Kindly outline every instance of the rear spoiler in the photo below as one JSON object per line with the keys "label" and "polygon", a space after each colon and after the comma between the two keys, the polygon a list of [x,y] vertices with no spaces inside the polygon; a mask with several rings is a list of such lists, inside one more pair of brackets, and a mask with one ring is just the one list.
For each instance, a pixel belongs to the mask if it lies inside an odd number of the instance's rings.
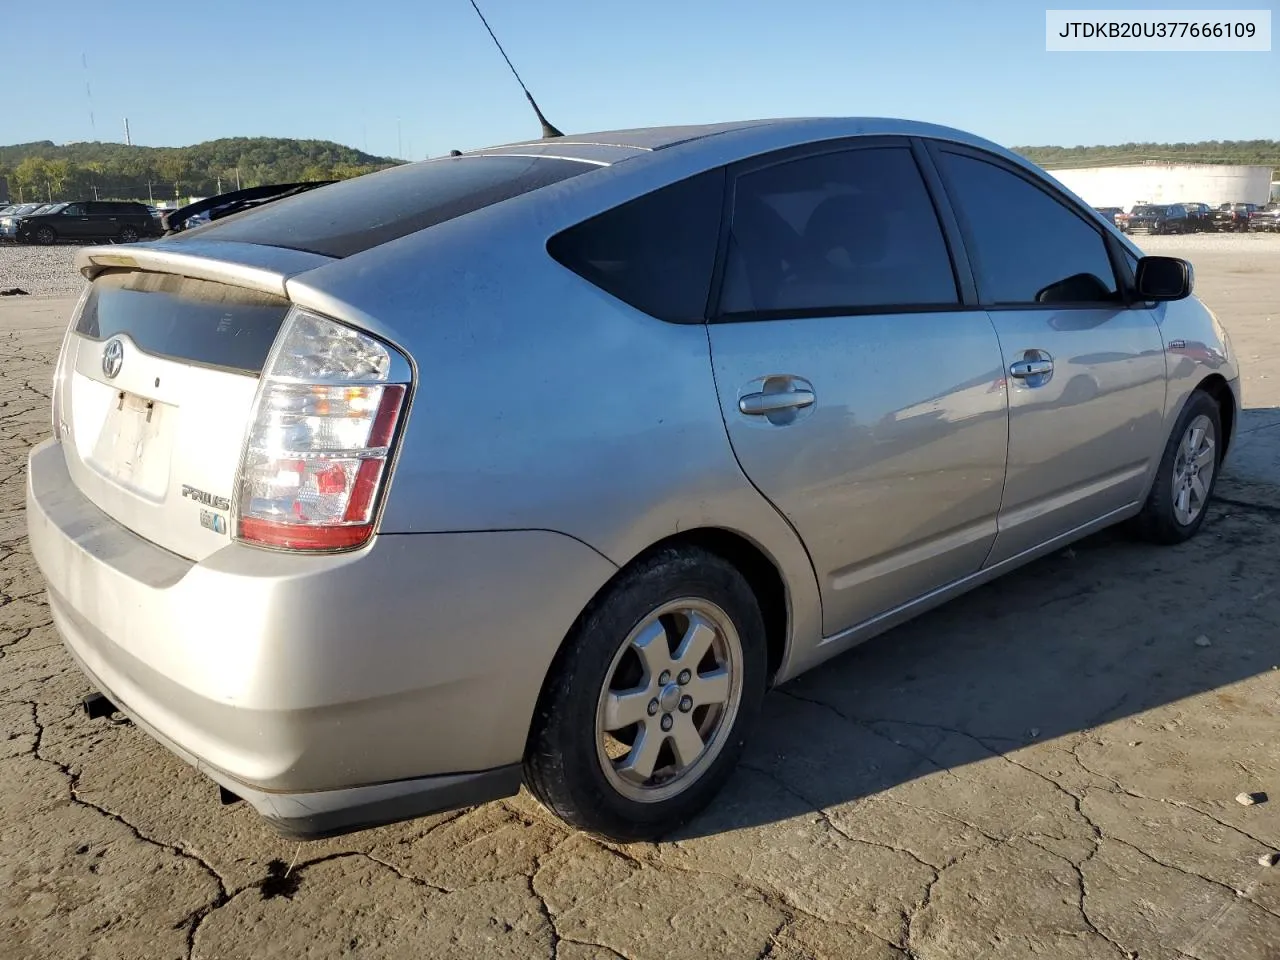
{"label": "rear spoiler", "polygon": [[224,283],[285,297],[288,278],[331,262],[333,258],[311,252],[232,241],[200,240],[194,237],[178,242],[157,241],[131,244],[116,244],[82,248],[75,257],[76,268],[89,281],[105,271],[113,269],[154,271]]}

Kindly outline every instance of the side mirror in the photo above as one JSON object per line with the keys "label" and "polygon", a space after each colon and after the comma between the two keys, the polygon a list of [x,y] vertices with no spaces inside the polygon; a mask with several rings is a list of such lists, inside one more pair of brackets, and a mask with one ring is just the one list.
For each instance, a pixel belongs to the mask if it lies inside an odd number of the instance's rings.
{"label": "side mirror", "polygon": [[1135,273],[1135,282],[1138,299],[1145,301],[1175,301],[1191,296],[1194,284],[1194,270],[1188,261],[1178,258],[1158,256],[1147,256],[1139,260]]}

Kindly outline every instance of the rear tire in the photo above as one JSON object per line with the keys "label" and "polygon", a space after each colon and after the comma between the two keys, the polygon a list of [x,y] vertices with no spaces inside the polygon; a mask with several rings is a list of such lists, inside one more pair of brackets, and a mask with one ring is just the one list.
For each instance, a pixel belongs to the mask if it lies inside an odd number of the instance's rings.
{"label": "rear tire", "polygon": [[1170,435],[1148,498],[1134,525],[1139,534],[1150,541],[1163,544],[1180,544],[1196,534],[1204,520],[1217,478],[1222,457],[1220,412],[1216,401],[1204,391],[1197,390],[1191,394]]}
{"label": "rear tire", "polygon": [[551,667],[534,716],[524,764],[525,782],[538,801],[575,828],[620,842],[655,839],[681,826],[708,805],[734,769],[746,734],[758,714],[766,687],[767,659],[765,631],[759,605],[745,578],[722,557],[697,547],[662,548],[624,572],[583,612]]}

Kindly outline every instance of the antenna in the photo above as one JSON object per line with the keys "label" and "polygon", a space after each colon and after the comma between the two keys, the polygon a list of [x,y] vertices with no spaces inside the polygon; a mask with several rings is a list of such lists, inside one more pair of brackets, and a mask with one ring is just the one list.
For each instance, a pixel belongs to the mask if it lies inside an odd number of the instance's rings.
{"label": "antenna", "polygon": [[469,0],[472,6],[479,17],[524,93],[534,111],[541,126],[543,138],[553,138],[565,136],[562,132],[550,123],[543,114],[492,30],[475,0]]}

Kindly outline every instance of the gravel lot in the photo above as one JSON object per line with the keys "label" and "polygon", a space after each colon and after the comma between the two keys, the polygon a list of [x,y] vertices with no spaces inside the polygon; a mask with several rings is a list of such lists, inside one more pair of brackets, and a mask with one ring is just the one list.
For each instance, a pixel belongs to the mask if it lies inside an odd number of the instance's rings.
{"label": "gravel lot", "polygon": [[77,296],[84,282],[72,265],[79,247],[67,245],[44,247],[0,243],[0,291],[16,287],[25,291],[30,295],[40,297]]}
{"label": "gravel lot", "polygon": [[[1107,532],[1005,578],[860,648],[772,694],[743,766],[710,813],[665,843],[613,846],[566,832],[527,797],[304,846],[278,840],[245,807],[220,808],[213,786],[131,726],[84,720],[76,702],[88,689],[57,641],[22,531],[26,449],[48,433],[47,378],[78,281],[68,268],[73,249],[0,248],[0,289],[17,284],[37,295],[0,302],[0,821],[0,958],[553,957],[568,960],[731,957],[956,960],[1044,958],[1271,960],[1280,956],[1280,868],[1263,865],[1280,844],[1280,751],[1277,746],[1280,513],[1280,236],[1191,236],[1140,240],[1149,252],[1178,251],[1196,263],[1199,292],[1229,326],[1243,364],[1249,410],[1211,516],[1194,543],[1158,550]],[[1273,799],[1245,807],[1236,794],[1261,791]]]}

